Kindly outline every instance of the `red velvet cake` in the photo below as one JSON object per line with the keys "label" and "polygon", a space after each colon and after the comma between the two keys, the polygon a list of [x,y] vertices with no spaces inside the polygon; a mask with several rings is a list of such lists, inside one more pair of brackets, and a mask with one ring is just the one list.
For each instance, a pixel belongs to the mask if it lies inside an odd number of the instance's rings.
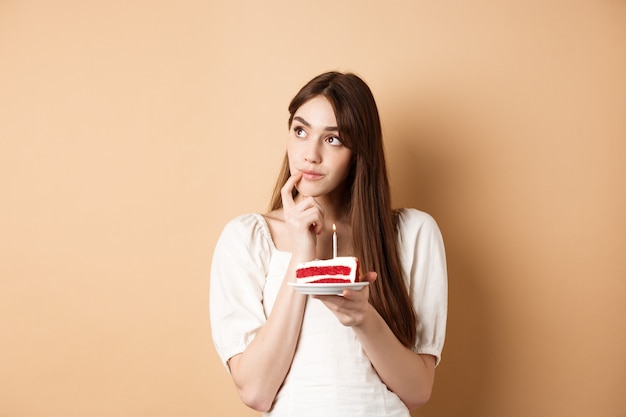
{"label": "red velvet cake", "polygon": [[304,263],[297,266],[296,273],[296,283],[353,283],[359,281],[359,260],[355,257],[337,257],[332,259],[322,260],[317,260]]}

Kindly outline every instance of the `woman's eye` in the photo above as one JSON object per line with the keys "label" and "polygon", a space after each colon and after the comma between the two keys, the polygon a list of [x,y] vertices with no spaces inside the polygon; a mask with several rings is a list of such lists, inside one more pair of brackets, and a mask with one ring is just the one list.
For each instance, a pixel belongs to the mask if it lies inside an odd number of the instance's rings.
{"label": "woman's eye", "polygon": [[327,137],[327,141],[330,145],[337,146],[341,146],[342,144],[341,140],[337,137],[336,136],[332,136],[328,138]]}
{"label": "woman's eye", "polygon": [[306,133],[305,130],[299,127],[295,127],[297,128],[294,128],[294,132],[297,137],[302,138],[306,137]]}

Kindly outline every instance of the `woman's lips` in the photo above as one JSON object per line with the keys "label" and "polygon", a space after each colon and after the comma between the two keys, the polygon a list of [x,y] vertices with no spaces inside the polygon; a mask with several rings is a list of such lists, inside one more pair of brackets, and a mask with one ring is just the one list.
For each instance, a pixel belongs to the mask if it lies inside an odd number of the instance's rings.
{"label": "woman's lips", "polygon": [[315,171],[311,171],[301,170],[302,174],[302,178],[307,180],[310,181],[314,181],[322,178],[323,176],[324,175]]}

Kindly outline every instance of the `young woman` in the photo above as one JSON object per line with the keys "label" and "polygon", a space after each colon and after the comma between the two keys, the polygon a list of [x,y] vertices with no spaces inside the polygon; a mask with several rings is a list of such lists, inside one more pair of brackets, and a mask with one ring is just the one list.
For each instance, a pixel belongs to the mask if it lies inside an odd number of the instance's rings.
{"label": "young woman", "polygon": [[[316,77],[304,86],[291,101],[286,155],[268,213],[240,215],[226,225],[215,248],[211,273],[210,310],[213,340],[243,402],[268,416],[409,416],[409,410],[428,402],[444,342],[447,311],[447,280],[444,247],[436,222],[426,213],[413,209],[392,210],[377,106],[369,88],[358,76],[348,73],[329,72]],[[287,284],[295,281],[295,267],[302,262],[332,257],[332,224],[337,230],[338,256],[358,256],[368,285],[359,290],[344,289],[341,295],[303,295]]]}

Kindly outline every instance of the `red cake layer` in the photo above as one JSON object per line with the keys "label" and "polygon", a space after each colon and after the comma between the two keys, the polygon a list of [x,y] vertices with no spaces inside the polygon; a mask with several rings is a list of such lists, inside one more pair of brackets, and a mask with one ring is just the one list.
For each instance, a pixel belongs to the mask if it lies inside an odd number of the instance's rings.
{"label": "red cake layer", "polygon": [[301,278],[313,276],[326,275],[344,275],[349,276],[351,272],[351,268],[347,266],[339,265],[332,265],[328,266],[318,266],[306,267],[296,270],[296,278]]}
{"label": "red cake layer", "polygon": [[312,281],[309,283],[351,283],[350,279],[332,278],[328,277],[330,278],[323,278]]}
{"label": "red cake layer", "polygon": [[357,258],[353,257],[339,257],[331,259],[310,261],[297,266],[296,273],[296,278],[298,282],[305,283],[351,283],[359,281],[359,262]]}

